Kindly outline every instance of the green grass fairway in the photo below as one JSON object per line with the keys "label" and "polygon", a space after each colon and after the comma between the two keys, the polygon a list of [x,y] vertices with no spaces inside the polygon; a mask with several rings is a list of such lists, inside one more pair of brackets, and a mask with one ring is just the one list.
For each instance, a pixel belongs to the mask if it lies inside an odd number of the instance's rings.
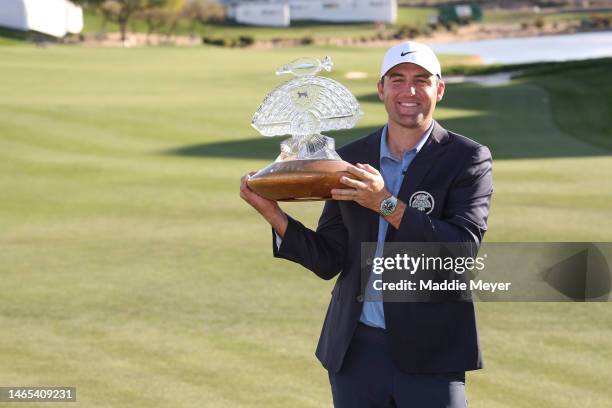
{"label": "green grass fairway", "polygon": [[[76,385],[79,404],[41,404],[36,406],[156,408],[180,407],[271,408],[331,407],[328,379],[313,354],[333,282],[322,281],[296,265],[271,258],[271,230],[238,196],[239,176],[272,162],[281,139],[264,139],[249,127],[250,119],[266,92],[286,79],[274,76],[275,67],[303,55],[332,56],[336,67],[332,74],[360,98],[365,115],[354,130],[332,134],[340,145],[383,124],[385,111],[375,96],[375,76],[384,50],[372,48],[308,48],[261,51],[208,48],[103,49],[51,46],[45,49],[17,45],[0,48],[0,188],[2,199],[0,223],[0,385]],[[580,132],[610,128],[609,102],[612,97],[605,74],[596,80],[576,72],[545,77],[525,78],[503,87],[485,88],[474,85],[450,85],[437,117],[443,125],[492,146],[495,192],[487,241],[612,241],[612,150],[586,143]],[[479,303],[478,312],[487,369],[467,375],[470,408],[604,408],[612,405],[612,306],[608,304]],[[321,203],[286,204],[287,211],[312,226],[321,210]],[[568,113],[592,112],[588,124],[567,118]],[[366,71],[368,79],[347,80],[347,71]],[[593,105],[583,96],[601,93]]]}

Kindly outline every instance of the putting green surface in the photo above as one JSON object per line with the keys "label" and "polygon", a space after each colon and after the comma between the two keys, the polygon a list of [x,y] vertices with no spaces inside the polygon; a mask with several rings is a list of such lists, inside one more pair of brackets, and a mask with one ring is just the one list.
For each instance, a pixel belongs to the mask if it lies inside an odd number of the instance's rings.
{"label": "putting green surface", "polygon": [[[261,51],[251,50],[147,48],[130,50],[59,47],[40,49],[22,45],[0,48],[0,188],[3,196],[0,223],[0,385],[75,385],[80,407],[330,407],[331,399],[326,375],[313,354],[333,282],[321,281],[298,266],[271,257],[271,230],[238,196],[239,176],[268,164],[277,155],[279,139],[265,139],[249,128],[250,119],[265,94],[285,79],[273,76],[274,68],[302,55],[332,55],[336,66],[331,76],[342,82],[360,99],[365,115],[354,130],[333,134],[339,146],[384,124],[384,109],[375,96],[376,71],[384,50],[373,48],[310,48]],[[610,125],[609,104],[589,103],[580,95],[600,93],[602,102],[611,100],[610,89],[576,72],[541,78],[523,78],[503,87],[486,88],[475,85],[450,85],[436,116],[443,125],[491,146],[494,158],[494,196],[487,241],[610,241],[612,237],[612,159],[610,150],[581,133]],[[487,369],[467,375],[470,407],[609,407],[611,403],[612,311],[610,304],[479,303],[477,308]],[[286,211],[313,227],[321,208],[320,202],[285,205]],[[587,123],[563,120],[569,109],[576,114],[595,111]],[[348,71],[367,72],[367,79],[346,80]]]}

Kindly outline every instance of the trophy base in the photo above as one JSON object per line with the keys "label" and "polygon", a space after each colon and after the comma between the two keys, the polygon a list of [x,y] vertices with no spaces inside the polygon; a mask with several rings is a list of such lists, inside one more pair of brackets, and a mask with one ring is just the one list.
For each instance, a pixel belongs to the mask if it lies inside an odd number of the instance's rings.
{"label": "trophy base", "polygon": [[351,165],[343,160],[308,159],[310,160],[291,160],[272,163],[249,178],[247,182],[249,188],[258,194],[268,199],[278,201],[307,201],[326,200],[331,198],[331,190],[335,188],[348,188],[338,180],[343,176],[351,176],[346,170]]}

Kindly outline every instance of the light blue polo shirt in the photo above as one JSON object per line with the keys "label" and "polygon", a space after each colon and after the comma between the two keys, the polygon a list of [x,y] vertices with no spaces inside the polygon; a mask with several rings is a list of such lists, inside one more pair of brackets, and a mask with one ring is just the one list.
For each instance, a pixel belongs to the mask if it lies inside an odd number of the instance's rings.
{"label": "light blue polo shirt", "polygon": [[[397,197],[404,177],[404,173],[408,170],[410,164],[426,142],[432,131],[433,127],[433,120],[432,123],[414,148],[406,152],[401,160],[393,156],[389,148],[387,141],[387,125],[383,128],[380,145],[380,171],[383,177],[387,190],[392,194]],[[382,292],[373,289],[372,284],[375,275],[371,273],[366,290],[366,294],[362,310],[360,321],[365,324],[374,327],[385,328],[385,322],[382,298]],[[375,256],[380,258],[383,254],[384,243],[388,227],[388,223],[383,216],[379,216],[379,222],[377,244]]]}

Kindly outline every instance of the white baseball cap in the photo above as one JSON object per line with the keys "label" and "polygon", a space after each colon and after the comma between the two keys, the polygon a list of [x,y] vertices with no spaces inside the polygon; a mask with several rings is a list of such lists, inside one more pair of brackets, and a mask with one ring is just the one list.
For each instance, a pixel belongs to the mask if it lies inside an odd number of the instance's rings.
{"label": "white baseball cap", "polygon": [[390,48],[385,55],[381,67],[380,79],[387,73],[387,72],[398,64],[407,63],[412,63],[420,66],[425,69],[433,75],[437,75],[441,79],[441,66],[439,61],[432,49],[426,45],[412,41],[406,41]]}

